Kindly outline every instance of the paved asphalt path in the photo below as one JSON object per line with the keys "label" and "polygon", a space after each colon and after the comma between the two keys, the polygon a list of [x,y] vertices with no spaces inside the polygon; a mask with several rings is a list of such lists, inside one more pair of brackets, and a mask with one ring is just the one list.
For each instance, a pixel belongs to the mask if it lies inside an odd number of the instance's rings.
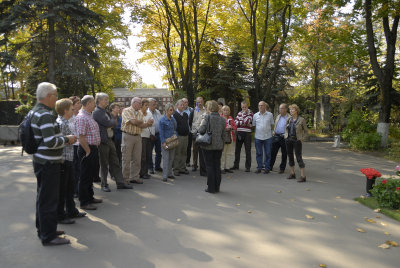
{"label": "paved asphalt path", "polygon": [[[133,190],[116,190],[115,182],[110,182],[111,193],[100,192],[99,184],[95,184],[95,196],[103,199],[105,203],[98,205],[98,211],[89,212],[87,217],[80,219],[73,225],[59,225],[59,229],[65,230],[73,244],[59,247],[43,247],[37,237],[34,225],[36,183],[29,155],[21,157],[19,147],[0,147],[0,268],[36,267],[40,268],[89,267],[97,268],[128,267],[142,268],[161,267],[318,267],[322,264],[332,267],[400,267],[400,247],[381,250],[378,246],[389,240],[400,242],[400,223],[365,207],[352,200],[365,192],[365,179],[358,169],[365,167],[373,167],[385,174],[394,174],[395,163],[384,159],[332,147],[332,143],[305,143],[304,149],[307,177],[307,184],[285,179],[288,174],[255,174],[255,155],[253,151],[253,166],[251,174],[243,171],[244,162],[242,158],[240,171],[223,176],[220,194],[209,194],[204,192],[205,178],[194,172],[163,184],[159,173],[141,185],[135,185]],[[377,222],[371,223],[366,221],[366,217]],[[357,228],[365,229],[365,233],[358,232]]]}

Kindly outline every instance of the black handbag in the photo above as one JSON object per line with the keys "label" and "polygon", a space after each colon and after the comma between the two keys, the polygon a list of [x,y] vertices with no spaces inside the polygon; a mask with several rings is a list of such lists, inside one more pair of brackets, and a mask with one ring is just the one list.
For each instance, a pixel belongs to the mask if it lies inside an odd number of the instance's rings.
{"label": "black handbag", "polygon": [[200,146],[209,145],[211,144],[212,140],[212,133],[210,129],[210,116],[208,116],[207,125],[207,129],[205,133],[203,134],[198,134],[196,138],[195,143]]}

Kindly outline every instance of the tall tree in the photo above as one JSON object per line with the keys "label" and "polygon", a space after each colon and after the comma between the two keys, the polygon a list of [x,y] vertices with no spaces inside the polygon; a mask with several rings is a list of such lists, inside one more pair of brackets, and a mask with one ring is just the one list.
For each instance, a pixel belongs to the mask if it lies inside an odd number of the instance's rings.
{"label": "tall tree", "polygon": [[[379,121],[377,131],[382,135],[381,144],[383,146],[387,146],[388,140],[390,113],[392,105],[392,96],[395,92],[392,85],[395,71],[395,58],[397,35],[400,16],[400,2],[395,0],[380,0],[375,1],[365,0],[364,5],[368,50],[371,64],[374,74],[377,78],[380,90],[380,102]],[[386,44],[386,51],[385,60],[380,62],[378,57],[377,48],[375,44],[375,36],[373,27],[375,19],[381,21],[384,33]],[[390,20],[392,24],[390,28]]]}

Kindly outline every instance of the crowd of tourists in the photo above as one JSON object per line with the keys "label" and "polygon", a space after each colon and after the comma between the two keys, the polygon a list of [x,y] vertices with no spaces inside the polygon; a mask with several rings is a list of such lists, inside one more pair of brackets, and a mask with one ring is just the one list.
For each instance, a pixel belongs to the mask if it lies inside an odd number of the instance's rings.
{"label": "crowd of tourists", "polygon": [[[157,172],[161,172],[163,182],[189,174],[188,167],[193,172],[199,170],[200,176],[208,177],[205,192],[216,193],[220,192],[221,174],[231,173],[239,169],[241,149],[244,143],[246,157],[245,164],[245,172],[250,172],[251,158],[252,130],[255,129],[254,141],[256,152],[257,166],[255,172],[267,174],[272,170],[279,150],[281,150],[281,161],[278,172],[284,174],[288,156],[290,169],[289,179],[296,179],[294,155],[302,173],[297,182],[306,182],[305,166],[302,156],[302,144],[307,134],[306,122],[299,114],[299,107],[293,104],[288,107],[284,103],[279,106],[279,114],[275,120],[266,102],[260,101],[258,105],[259,111],[255,114],[249,109],[246,101],[241,102],[241,110],[234,119],[228,106],[210,99],[205,104],[202,97],[197,97],[195,107],[190,107],[187,98],[180,99],[175,104],[167,103],[164,108],[164,116],[157,108],[157,101],[153,99],[132,98],[130,106],[125,108],[119,103],[109,104],[109,96],[105,93],[97,93],[95,97],[86,95],[81,98],[74,96],[58,100],[57,88],[54,84],[43,82],[38,85],[36,93],[37,103],[32,111],[31,125],[38,148],[33,157],[34,172],[37,178],[36,228],[43,245],[59,245],[71,243],[68,239],[60,236],[66,232],[57,229],[57,224],[74,224],[76,218],[86,217],[86,213],[77,209],[74,198],[78,198],[81,210],[95,210],[102,200],[94,197],[93,182],[100,182],[102,192],[110,192],[112,187],[108,183],[108,173],[118,189],[133,189],[133,184],[141,184]],[[230,156],[234,149],[233,167],[229,167]],[[153,161],[153,150],[156,156]]]}

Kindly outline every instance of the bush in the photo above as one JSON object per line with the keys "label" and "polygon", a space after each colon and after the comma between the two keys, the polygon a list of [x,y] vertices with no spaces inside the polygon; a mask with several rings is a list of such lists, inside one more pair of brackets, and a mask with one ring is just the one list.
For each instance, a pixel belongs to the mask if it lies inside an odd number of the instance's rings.
{"label": "bush", "polygon": [[350,139],[350,147],[354,149],[361,150],[374,150],[378,149],[381,143],[381,137],[379,133],[375,132],[371,133],[360,133],[353,135]]}
{"label": "bush", "polygon": [[399,209],[400,207],[400,180],[391,178],[392,179],[385,179],[378,182],[377,180],[377,182],[371,191],[372,194],[376,199],[381,208],[386,208]]}

